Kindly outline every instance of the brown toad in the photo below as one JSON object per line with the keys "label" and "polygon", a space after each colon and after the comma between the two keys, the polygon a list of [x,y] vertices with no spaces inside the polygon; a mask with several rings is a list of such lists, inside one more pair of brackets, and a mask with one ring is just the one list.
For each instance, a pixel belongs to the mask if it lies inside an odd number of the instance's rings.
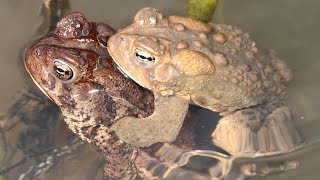
{"label": "brown toad", "polygon": [[[263,142],[266,137],[266,133],[261,131],[263,125],[270,121],[275,123],[291,119],[291,114],[288,108],[284,106],[283,101],[286,97],[285,86],[290,81],[292,76],[290,71],[283,62],[276,57],[273,52],[261,50],[256,47],[255,42],[250,39],[248,34],[244,33],[239,29],[230,25],[216,24],[210,25],[186,17],[176,16],[166,17],[155,8],[143,8],[135,15],[133,23],[127,27],[119,31],[108,40],[108,51],[116,63],[122,71],[140,85],[160,95],[170,97],[182,102],[183,105],[175,108],[186,109],[190,103],[219,112],[223,116],[216,131],[212,134],[214,143],[230,152],[266,150],[265,142],[271,144],[279,141],[267,139]],[[234,147],[230,147],[224,141],[241,137]],[[254,148],[241,150],[241,146]],[[291,147],[284,145],[283,152]],[[180,121],[180,120],[172,116],[172,121]],[[258,144],[256,148],[254,144]]]}

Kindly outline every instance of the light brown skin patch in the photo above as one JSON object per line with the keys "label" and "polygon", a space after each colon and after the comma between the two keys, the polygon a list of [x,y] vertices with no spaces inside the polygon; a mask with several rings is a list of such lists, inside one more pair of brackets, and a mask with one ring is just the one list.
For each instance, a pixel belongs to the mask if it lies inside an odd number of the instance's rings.
{"label": "light brown skin patch", "polygon": [[[254,43],[247,34],[234,27],[226,25],[215,25],[208,31],[204,31],[194,28],[196,25],[202,28],[203,23],[185,17],[171,16],[159,19],[152,26],[146,25],[137,25],[139,18],[147,19],[156,17],[160,12],[152,8],[145,8],[138,12],[133,23],[127,27],[122,29],[110,38],[108,42],[108,49],[111,55],[121,70],[136,82],[142,86],[163,95],[191,95],[197,99],[196,96],[203,97],[208,97],[207,102],[205,107],[215,111],[217,106],[225,106],[225,108],[219,108],[231,112],[235,110],[277,100],[280,101],[286,97],[277,97],[277,94],[269,89],[275,88],[284,89],[290,72],[285,66],[280,68],[279,64],[284,64],[275,62],[281,62],[268,52],[258,51]],[[140,59],[149,59],[148,67],[141,65]],[[264,88],[264,80],[268,80],[273,87]],[[216,38],[216,34],[223,35],[224,38],[223,43]],[[269,67],[268,72],[273,71],[276,76],[270,73],[264,74],[266,67]],[[166,74],[163,70],[170,66],[173,68]],[[248,52],[252,53],[254,59],[246,57]],[[177,25],[182,25],[186,28],[179,28],[177,31]],[[182,48],[181,44],[188,44]],[[140,53],[135,53],[138,48]],[[282,77],[277,79],[273,77]]]}
{"label": "light brown skin patch", "polygon": [[209,24],[203,23],[199,21],[186,17],[178,16],[176,16],[172,15],[174,16],[169,16],[169,22],[174,23],[180,23],[191,29],[196,31],[205,32],[207,33],[211,31],[211,26]]}
{"label": "light brown skin patch", "polygon": [[[272,52],[260,50],[255,46],[255,42],[251,40],[248,34],[233,26],[216,24],[211,25],[196,21],[185,17],[173,16],[157,18],[158,14],[162,14],[155,8],[144,8],[138,12],[133,23],[119,31],[108,40],[108,49],[117,64],[129,77],[142,86],[147,88],[160,95],[180,99],[186,98],[189,102],[214,111],[218,111],[224,118],[229,120],[239,125],[239,129],[235,128],[234,132],[252,133],[250,129],[255,129],[254,133],[265,124],[267,116],[275,109],[284,107],[282,102],[286,97],[284,92],[285,87],[291,76],[290,70]],[[255,110],[263,114],[263,115],[253,119],[250,115],[240,116],[240,112],[258,107],[262,107]],[[244,153],[242,148],[249,144],[239,142],[231,153],[238,154]],[[230,150],[227,146],[213,137],[213,141],[223,148]],[[150,63],[145,67],[138,62],[142,59],[150,59]],[[222,133],[219,137],[224,136],[234,138],[220,130],[215,135]],[[152,20],[151,24],[137,23],[147,19]],[[159,52],[160,45],[165,46],[164,54]],[[240,128],[242,123],[246,124],[247,131]],[[248,153],[253,153],[260,149],[251,149]],[[139,39],[154,39],[151,41],[139,41]],[[166,72],[166,68],[171,66],[172,70]],[[139,47],[139,54],[134,51]],[[255,123],[249,123],[252,119]],[[171,117],[173,121],[176,117]]]}
{"label": "light brown skin patch", "polygon": [[159,66],[159,67],[155,69],[155,77],[157,81],[161,82],[165,82],[169,80],[170,80],[171,77],[173,73],[173,67],[171,65],[167,65],[165,64],[161,66]]}
{"label": "light brown skin patch", "polygon": [[[204,54],[200,52],[184,49],[186,50],[182,50],[175,52],[172,56],[172,63],[177,69],[179,71],[183,73],[188,76],[193,76],[191,77],[197,76],[210,74],[214,74],[215,68],[213,64],[209,58]],[[196,61],[192,61],[192,59],[196,59]]]}

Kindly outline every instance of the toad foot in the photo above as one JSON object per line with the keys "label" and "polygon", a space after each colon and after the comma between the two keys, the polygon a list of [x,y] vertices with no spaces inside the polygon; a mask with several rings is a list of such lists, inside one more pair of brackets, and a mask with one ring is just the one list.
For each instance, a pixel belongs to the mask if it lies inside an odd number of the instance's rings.
{"label": "toad foot", "polygon": [[155,143],[160,142],[171,142],[175,140],[180,130],[184,120],[186,114],[188,109],[188,99],[179,97],[171,96],[166,97],[155,94],[155,111],[149,116],[145,118],[127,117],[118,120],[112,127],[121,140],[129,144],[133,145],[137,147],[147,147]]}
{"label": "toad foot", "polygon": [[239,110],[232,114],[226,116],[221,119],[215,131],[213,132],[212,137],[213,143],[224,149],[233,155],[240,155],[257,156],[284,153],[292,151],[299,147],[303,143],[303,139],[295,127],[292,121],[292,114],[287,107],[279,107],[274,110],[264,118],[264,115],[252,108],[252,109]]}

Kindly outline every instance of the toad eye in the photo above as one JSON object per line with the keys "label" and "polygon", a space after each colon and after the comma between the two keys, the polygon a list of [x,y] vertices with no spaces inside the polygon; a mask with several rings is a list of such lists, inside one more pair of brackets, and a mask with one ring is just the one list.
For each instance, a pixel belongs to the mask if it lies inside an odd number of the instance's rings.
{"label": "toad eye", "polygon": [[152,66],[157,60],[154,56],[150,55],[149,53],[144,51],[140,49],[135,49],[135,55],[138,65],[142,66],[143,67],[148,68]]}
{"label": "toad eye", "polygon": [[59,79],[63,81],[67,81],[71,80],[74,76],[74,72],[72,68],[72,67],[63,61],[59,59],[57,59],[53,61],[53,69],[55,76]]}
{"label": "toad eye", "polygon": [[34,52],[36,56],[41,57],[41,54],[39,49],[36,49]]}

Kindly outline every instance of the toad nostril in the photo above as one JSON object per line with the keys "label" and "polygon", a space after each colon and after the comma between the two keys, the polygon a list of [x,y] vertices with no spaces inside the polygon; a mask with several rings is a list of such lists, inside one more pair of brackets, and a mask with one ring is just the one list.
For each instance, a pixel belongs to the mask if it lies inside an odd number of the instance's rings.
{"label": "toad nostril", "polygon": [[117,43],[122,43],[126,40],[122,37],[118,37],[117,39]]}
{"label": "toad nostril", "polygon": [[41,54],[39,49],[37,49],[34,51],[36,56],[41,57]]}

